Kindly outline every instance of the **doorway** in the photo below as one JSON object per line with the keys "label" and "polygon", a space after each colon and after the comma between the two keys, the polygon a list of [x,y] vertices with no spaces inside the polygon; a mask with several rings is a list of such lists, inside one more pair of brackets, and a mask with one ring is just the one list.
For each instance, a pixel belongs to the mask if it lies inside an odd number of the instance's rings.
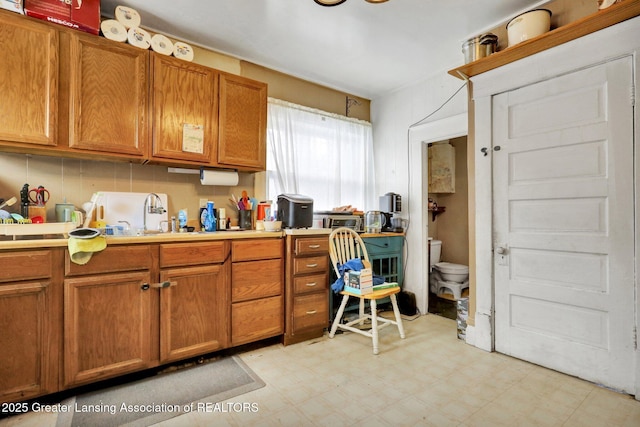
{"label": "doorway", "polygon": [[[430,186],[431,191],[435,190],[439,192],[429,192],[429,198],[438,208],[429,211],[428,228],[428,235],[431,239],[442,241],[440,261],[464,265],[469,265],[468,184],[467,149],[467,135],[456,138],[430,143],[431,148],[437,145],[446,144],[452,147],[446,151],[454,155],[450,166],[445,164],[444,169],[449,169],[453,179],[448,181],[446,185]],[[430,287],[428,312],[455,320],[457,316],[457,303],[453,294],[447,291],[436,292]],[[462,291],[462,298],[467,298],[469,293],[468,288]],[[435,173],[431,167],[430,174]],[[431,182],[436,180],[433,176]]]}

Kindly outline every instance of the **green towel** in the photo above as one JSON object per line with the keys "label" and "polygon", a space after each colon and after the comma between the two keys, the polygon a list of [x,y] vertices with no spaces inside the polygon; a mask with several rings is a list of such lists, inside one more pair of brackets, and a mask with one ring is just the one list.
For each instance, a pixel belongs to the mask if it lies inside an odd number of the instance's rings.
{"label": "green towel", "polygon": [[82,265],[88,263],[93,253],[103,251],[107,245],[105,236],[100,235],[90,239],[82,239],[71,237],[68,240],[68,247],[71,261],[77,264]]}

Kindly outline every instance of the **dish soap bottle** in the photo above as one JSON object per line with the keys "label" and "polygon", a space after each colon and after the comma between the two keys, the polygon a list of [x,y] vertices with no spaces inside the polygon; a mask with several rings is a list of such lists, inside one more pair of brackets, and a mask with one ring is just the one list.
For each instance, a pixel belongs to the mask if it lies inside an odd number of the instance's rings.
{"label": "dish soap bottle", "polygon": [[207,204],[207,209],[202,213],[205,217],[203,222],[204,226],[206,232],[212,232],[216,231],[216,218],[214,208],[214,202],[210,201]]}

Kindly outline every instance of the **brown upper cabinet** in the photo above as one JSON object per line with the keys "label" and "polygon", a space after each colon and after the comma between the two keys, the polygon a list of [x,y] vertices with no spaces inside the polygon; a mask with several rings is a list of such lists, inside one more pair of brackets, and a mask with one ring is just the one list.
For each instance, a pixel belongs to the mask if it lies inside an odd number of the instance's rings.
{"label": "brown upper cabinet", "polygon": [[148,149],[148,129],[147,125],[148,103],[148,51],[75,31],[61,33],[62,71],[61,79],[64,88],[61,92],[61,124],[69,124],[60,128],[60,146],[68,142],[68,147],[73,150],[83,150],[144,160]]}
{"label": "brown upper cabinet", "polygon": [[5,151],[92,159],[101,158],[191,167],[205,166],[248,171],[258,171],[266,169],[266,136],[267,88],[266,84],[127,45],[0,10],[0,46],[4,49],[5,59],[0,62],[0,98],[9,101],[0,103],[0,151]]}
{"label": "brown upper cabinet", "polygon": [[221,166],[234,167],[244,167],[256,170],[266,170],[266,132],[267,110],[267,85],[263,83],[230,74],[220,74],[220,99],[218,153],[217,163]]}
{"label": "brown upper cabinet", "polygon": [[1,15],[0,26],[0,47],[3,57],[0,63],[0,130],[0,143],[10,151],[23,151],[36,147],[54,147],[57,142],[57,114],[59,66],[59,32],[50,25],[30,20],[11,12],[5,12]]}
{"label": "brown upper cabinet", "polygon": [[152,53],[152,66],[151,79],[152,89],[153,133],[152,156],[153,160],[161,159],[171,163],[177,160],[207,165],[211,163],[211,155],[217,145],[217,85],[218,73],[213,69],[163,55]]}

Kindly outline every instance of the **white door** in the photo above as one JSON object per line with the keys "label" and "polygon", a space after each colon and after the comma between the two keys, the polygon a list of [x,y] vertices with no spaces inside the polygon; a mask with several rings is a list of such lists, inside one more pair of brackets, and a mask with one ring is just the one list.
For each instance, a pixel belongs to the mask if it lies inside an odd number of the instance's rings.
{"label": "white door", "polygon": [[497,351],[626,392],[634,392],[634,261],[632,60],[626,57],[495,96],[493,100],[494,233],[493,237],[495,285],[495,347]]}

